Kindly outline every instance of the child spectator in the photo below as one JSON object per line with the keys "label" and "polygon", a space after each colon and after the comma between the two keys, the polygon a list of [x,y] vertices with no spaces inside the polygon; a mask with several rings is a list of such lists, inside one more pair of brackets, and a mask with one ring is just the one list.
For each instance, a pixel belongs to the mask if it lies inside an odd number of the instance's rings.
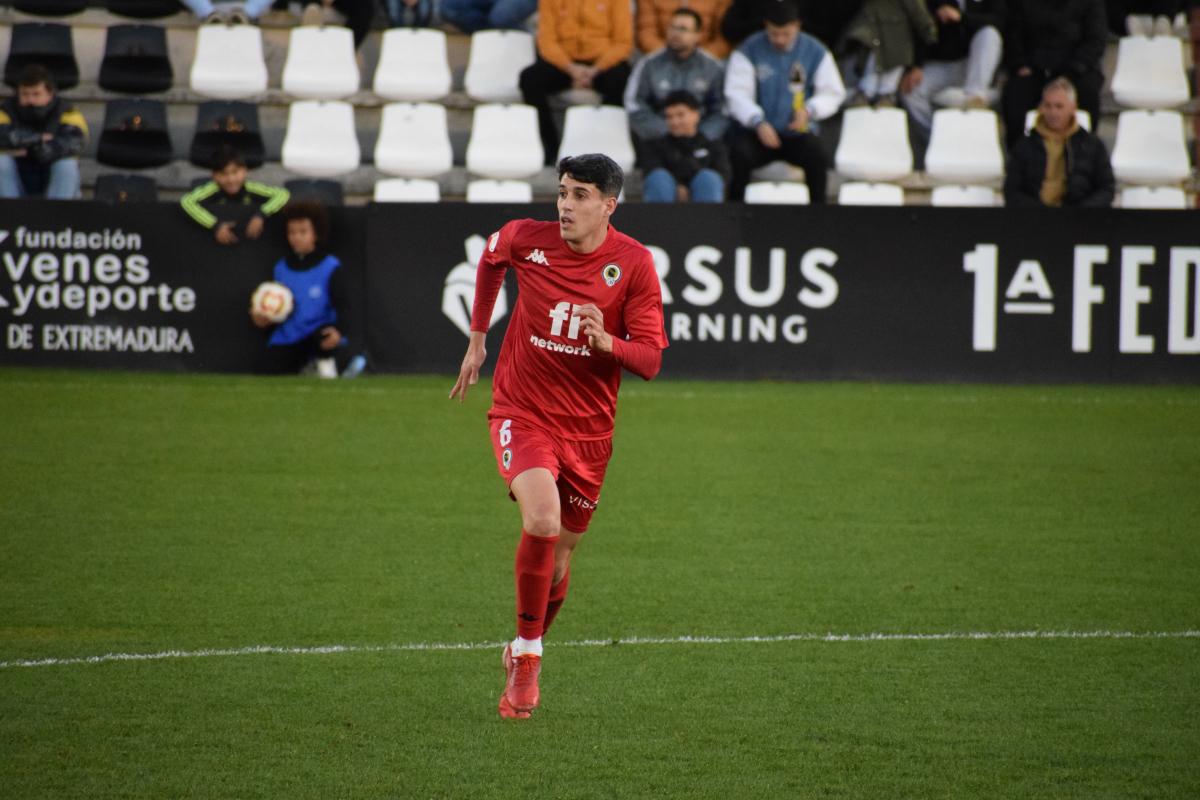
{"label": "child spectator", "polygon": [[49,199],[78,199],[80,192],[80,176],[77,156],[83,151],[87,135],[87,124],[81,113],[55,94],[55,85],[50,72],[40,65],[30,64],[21,69],[17,82],[17,96],[0,101],[0,152],[0,167],[0,197],[44,196]]}
{"label": "child spectator", "polygon": [[216,242],[225,245],[235,244],[243,239],[257,239],[261,235],[266,217],[275,213],[287,203],[290,193],[285,189],[247,180],[248,168],[245,159],[234,148],[222,147],[216,153],[213,163],[212,180],[195,188],[181,199],[181,207],[196,223],[209,230],[214,230]]}
{"label": "child spectator", "polygon": [[686,90],[676,90],[665,99],[663,112],[668,135],[646,142],[643,199],[647,202],[665,202],[686,201],[719,203],[723,201],[731,170],[728,153],[721,139],[710,139],[700,132],[700,105],[696,97]]}
{"label": "child spectator", "polygon": [[[297,373],[315,358],[318,375],[323,378],[337,378],[339,365],[343,367],[342,377],[354,377],[362,371],[366,361],[362,355],[350,356],[348,343],[338,326],[344,326],[347,318],[344,270],[338,257],[328,252],[329,220],[325,208],[313,201],[299,201],[289,205],[283,210],[289,253],[274,265],[273,280],[288,287],[293,296],[294,305],[291,314],[271,331],[259,370],[268,374]],[[251,310],[251,319],[258,328],[266,329],[273,326],[269,319]]]}

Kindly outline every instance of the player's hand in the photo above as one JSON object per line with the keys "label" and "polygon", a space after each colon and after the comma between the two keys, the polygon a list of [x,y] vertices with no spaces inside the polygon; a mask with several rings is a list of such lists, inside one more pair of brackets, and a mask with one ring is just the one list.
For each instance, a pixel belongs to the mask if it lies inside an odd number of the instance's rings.
{"label": "player's hand", "polygon": [[254,240],[259,238],[264,228],[264,221],[262,217],[256,215],[249,220],[246,227],[246,234],[247,238]]}
{"label": "player's hand", "polygon": [[763,121],[755,129],[758,137],[763,146],[771,150],[775,150],[780,149],[782,143],[778,134],[769,122]]}
{"label": "player's hand", "polygon": [[581,330],[588,338],[589,346],[597,352],[612,353],[612,337],[604,329],[602,312],[593,304],[587,304],[580,307],[577,312],[581,320]]}
{"label": "player's hand", "polygon": [[330,351],[336,348],[340,342],[342,337],[339,331],[333,326],[326,326],[320,330],[321,337],[320,344],[320,348],[325,351]]}
{"label": "player's hand", "polygon": [[465,400],[469,386],[476,384],[479,378],[479,372],[486,358],[485,339],[486,334],[482,332],[472,331],[470,335],[470,342],[462,363],[458,378],[449,396],[450,399],[458,398],[461,403]]}
{"label": "player's hand", "polygon": [[225,222],[218,225],[216,229],[215,236],[217,242],[224,245],[231,245],[238,243],[238,237],[233,233],[234,223],[230,222]]}
{"label": "player's hand", "polygon": [[261,329],[265,329],[269,327],[273,324],[270,319],[258,312],[252,309],[250,315],[254,325]]}

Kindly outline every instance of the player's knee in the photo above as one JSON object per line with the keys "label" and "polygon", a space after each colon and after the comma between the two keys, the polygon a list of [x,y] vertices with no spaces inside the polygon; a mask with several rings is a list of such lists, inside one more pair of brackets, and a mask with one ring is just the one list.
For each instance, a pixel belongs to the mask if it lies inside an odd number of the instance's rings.
{"label": "player's knee", "polygon": [[546,507],[530,510],[524,514],[523,523],[525,531],[532,536],[547,537],[553,537],[559,535],[560,525],[560,514],[557,508]]}

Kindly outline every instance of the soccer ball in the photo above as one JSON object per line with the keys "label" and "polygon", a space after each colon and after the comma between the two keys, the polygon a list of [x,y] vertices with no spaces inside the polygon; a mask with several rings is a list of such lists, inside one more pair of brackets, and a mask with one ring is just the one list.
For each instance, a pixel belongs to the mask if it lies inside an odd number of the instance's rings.
{"label": "soccer ball", "polygon": [[265,317],[273,323],[278,323],[283,321],[291,314],[294,304],[293,294],[288,287],[280,283],[272,281],[268,281],[260,284],[253,293],[251,300],[251,311]]}

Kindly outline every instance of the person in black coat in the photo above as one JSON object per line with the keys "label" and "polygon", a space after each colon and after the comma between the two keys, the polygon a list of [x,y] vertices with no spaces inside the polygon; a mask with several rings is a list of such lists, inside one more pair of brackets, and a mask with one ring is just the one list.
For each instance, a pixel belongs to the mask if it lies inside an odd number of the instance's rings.
{"label": "person in black coat", "polygon": [[1114,199],[1115,182],[1106,147],[1099,138],[1079,125],[1076,118],[1077,107],[1075,89],[1066,78],[1058,78],[1045,87],[1035,127],[1013,146],[1010,152],[1004,189],[1006,206],[1075,207],[1109,207]]}
{"label": "person in black coat", "polygon": [[1037,106],[1043,86],[1055,77],[1067,77],[1076,88],[1079,106],[1090,114],[1094,121],[1099,119],[1100,95],[1104,80],[1101,63],[1107,40],[1107,30],[1104,0],[1010,0],[1005,43],[1008,78],[1004,91],[1003,104],[1007,143],[1011,147],[1023,136],[1025,113]]}
{"label": "person in black coat", "polygon": [[668,131],[666,136],[645,141],[643,199],[647,202],[666,202],[685,201],[718,203],[723,201],[731,173],[730,158],[724,142],[710,139],[699,131],[700,105],[696,97],[686,90],[676,90],[664,99],[663,111]]}

